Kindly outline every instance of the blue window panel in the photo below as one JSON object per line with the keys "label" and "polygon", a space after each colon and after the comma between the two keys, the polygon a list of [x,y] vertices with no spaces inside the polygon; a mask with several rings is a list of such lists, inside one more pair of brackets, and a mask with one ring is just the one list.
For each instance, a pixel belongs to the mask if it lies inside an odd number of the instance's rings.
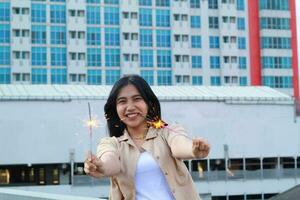
{"label": "blue window panel", "polygon": [[268,86],[274,88],[293,88],[292,76],[263,76],[263,85]]}
{"label": "blue window panel", "polygon": [[200,0],[190,0],[190,8],[200,8]]}
{"label": "blue window panel", "polygon": [[41,23],[46,22],[46,4],[40,4],[32,3],[31,8],[31,21],[33,22],[37,22]]}
{"label": "blue window panel", "polygon": [[66,48],[51,48],[51,65],[54,66],[66,66]]}
{"label": "blue window panel", "polygon": [[6,2],[0,2],[0,21],[10,21],[10,3]]}
{"label": "blue window panel", "polygon": [[203,80],[202,76],[192,76],[192,85],[203,85]]}
{"label": "blue window panel", "polygon": [[171,56],[171,51],[169,50],[157,50],[157,66],[161,68],[171,68],[172,61]]}
{"label": "blue window panel", "polygon": [[218,9],[218,0],[209,0],[208,3],[209,10],[210,9]]}
{"label": "blue window panel", "polygon": [[210,48],[220,48],[220,46],[219,37],[217,36],[210,36],[209,39],[209,44]]}
{"label": "blue window panel", "polygon": [[141,77],[150,85],[154,85],[154,72],[151,70],[141,70]]}
{"label": "blue window panel", "polygon": [[0,46],[0,65],[10,65],[10,47],[8,46]]}
{"label": "blue window panel", "polygon": [[139,5],[142,6],[152,6],[152,0],[139,0]]}
{"label": "blue window panel", "polygon": [[66,23],[66,6],[64,5],[50,5],[50,19],[51,23]]}
{"label": "blue window panel", "polygon": [[87,70],[87,83],[90,85],[101,85],[102,77],[101,79],[102,75],[101,70]]}
{"label": "blue window panel", "polygon": [[153,50],[140,50],[140,63],[141,67],[152,67],[154,66],[153,61],[154,60],[153,55]]}
{"label": "blue window panel", "polygon": [[100,12],[100,7],[98,6],[87,6],[87,24],[100,24],[101,20],[100,21],[101,17]]}
{"label": "blue window panel", "polygon": [[218,56],[210,56],[210,68],[213,69],[220,69],[220,57]]}
{"label": "blue window panel", "polygon": [[243,18],[239,17],[238,19],[237,17],[237,26],[238,30],[245,30],[245,18]]}
{"label": "blue window panel", "polygon": [[247,67],[247,62],[246,57],[239,57],[238,59],[239,65],[239,69],[246,69]]}
{"label": "blue window panel", "polygon": [[105,45],[108,46],[119,46],[120,44],[120,33],[119,28],[105,28]]}
{"label": "blue window panel", "polygon": [[64,0],[50,0],[50,2],[67,2]]}
{"label": "blue window panel", "polygon": [[201,28],[201,17],[199,16],[191,16],[191,28]]}
{"label": "blue window panel", "polygon": [[153,43],[152,33],[152,29],[140,29],[140,46],[143,47],[152,47]]}
{"label": "blue window panel", "polygon": [[201,48],[201,36],[191,36],[191,44],[192,48]]}
{"label": "blue window panel", "polygon": [[236,6],[237,10],[239,10],[244,11],[245,9],[245,4],[244,0],[236,0]]}
{"label": "blue window panel", "polygon": [[66,27],[64,26],[52,26],[50,27],[51,33],[51,44],[66,44]]}
{"label": "blue window panel", "polygon": [[105,63],[106,67],[116,66],[120,66],[120,49],[105,49]]}
{"label": "blue window panel", "polygon": [[247,86],[247,77],[240,77],[239,82],[240,86]]}
{"label": "blue window panel", "polygon": [[221,84],[221,78],[218,76],[211,76],[210,81],[212,86],[220,86]]}
{"label": "blue window panel", "polygon": [[289,30],[290,28],[290,19],[288,18],[283,18],[267,17],[264,17],[260,18],[260,28],[263,29],[274,29],[285,30]]}
{"label": "blue window panel", "polygon": [[31,62],[32,66],[46,66],[47,64],[47,48],[45,47],[32,47],[31,52]]}
{"label": "blue window panel", "polygon": [[170,11],[168,10],[163,10],[157,9],[156,12],[156,26],[159,27],[170,27]]}
{"label": "blue window panel", "polygon": [[158,70],[157,73],[157,84],[160,85],[171,85],[172,83],[172,71],[168,70],[169,71],[163,70]]}
{"label": "blue window panel", "polygon": [[120,70],[106,70],[105,76],[106,78],[106,85],[113,85],[116,81],[120,79]]}
{"label": "blue window panel", "polygon": [[90,66],[99,66],[100,68],[101,64],[101,49],[99,48],[88,48],[87,51],[87,65]]}
{"label": "blue window panel", "polygon": [[8,24],[0,24],[0,43],[10,43],[10,25]]}
{"label": "blue window panel", "polygon": [[10,84],[11,82],[11,68],[0,68],[0,84]]}
{"label": "blue window panel", "polygon": [[156,30],[156,33],[157,47],[171,47],[171,31],[169,30]]}
{"label": "blue window panel", "polygon": [[67,84],[67,69],[51,69],[51,83],[54,84]]}
{"label": "blue window panel", "polygon": [[202,68],[202,56],[192,56],[192,68]]}
{"label": "blue window panel", "polygon": [[290,57],[262,57],[262,67],[264,68],[287,69],[291,69],[292,67],[292,58]]}
{"label": "blue window panel", "polygon": [[31,70],[31,76],[32,84],[47,84],[47,69],[37,68]]}
{"label": "blue window panel", "polygon": [[106,4],[110,4],[117,5],[119,4],[119,0],[104,0],[105,5]]}
{"label": "blue window panel", "polygon": [[274,10],[287,10],[291,9],[289,7],[289,1],[287,0],[261,0],[259,1],[260,5],[260,9],[263,10],[261,9]]}
{"label": "blue window panel", "polygon": [[262,45],[261,43],[262,48],[281,49],[290,49],[291,47],[291,38],[283,37],[262,37]]}
{"label": "blue window panel", "polygon": [[105,7],[104,12],[104,21],[106,25],[119,25],[119,8],[117,7]]}
{"label": "blue window panel", "polygon": [[246,38],[242,37],[238,37],[238,48],[241,49],[246,49]]}
{"label": "blue window panel", "polygon": [[101,45],[101,29],[97,27],[88,27],[87,30],[87,44],[90,45]]}
{"label": "blue window panel", "polygon": [[152,26],[152,9],[144,8],[140,8],[139,11],[139,25],[142,26]]}
{"label": "blue window panel", "polygon": [[86,3],[100,3],[100,0],[86,0]]}
{"label": "blue window panel", "polygon": [[156,6],[159,7],[169,7],[170,5],[170,0],[156,0]]}
{"label": "blue window panel", "polygon": [[46,44],[46,26],[44,25],[32,25],[31,32],[31,40],[32,44]]}

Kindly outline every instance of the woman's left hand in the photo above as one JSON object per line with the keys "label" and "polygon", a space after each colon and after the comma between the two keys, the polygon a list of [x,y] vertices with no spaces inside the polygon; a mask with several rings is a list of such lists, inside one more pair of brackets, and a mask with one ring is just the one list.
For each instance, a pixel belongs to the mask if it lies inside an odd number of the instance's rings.
{"label": "woman's left hand", "polygon": [[196,158],[202,158],[206,157],[209,153],[210,149],[210,147],[209,143],[205,140],[201,138],[196,138],[192,140],[193,142],[192,150],[193,154]]}

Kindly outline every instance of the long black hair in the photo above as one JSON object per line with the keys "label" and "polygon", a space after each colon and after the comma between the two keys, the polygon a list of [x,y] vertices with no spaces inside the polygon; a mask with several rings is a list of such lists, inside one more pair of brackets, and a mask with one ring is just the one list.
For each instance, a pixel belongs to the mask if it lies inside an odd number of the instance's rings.
{"label": "long black hair", "polygon": [[161,113],[160,104],[158,99],[147,82],[143,78],[138,75],[126,75],[117,81],[114,85],[110,93],[106,103],[104,107],[104,111],[110,136],[118,137],[122,135],[124,130],[126,126],[120,119],[117,113],[116,106],[116,100],[118,96],[121,89],[126,86],[130,84],[136,87],[136,88],[144,100],[148,107],[147,119],[152,119],[161,118]]}

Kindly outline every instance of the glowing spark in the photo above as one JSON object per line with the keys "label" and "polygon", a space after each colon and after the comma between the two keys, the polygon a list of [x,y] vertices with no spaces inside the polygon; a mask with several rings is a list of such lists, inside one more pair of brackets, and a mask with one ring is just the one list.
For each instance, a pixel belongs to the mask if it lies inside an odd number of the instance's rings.
{"label": "glowing spark", "polygon": [[157,117],[155,117],[153,121],[152,119],[146,117],[147,123],[148,125],[156,129],[165,128],[167,126],[169,125],[161,119],[160,119]]}
{"label": "glowing spark", "polygon": [[200,163],[198,163],[198,166],[199,178],[203,178],[204,174],[203,176],[203,169]]}
{"label": "glowing spark", "polygon": [[87,126],[85,127],[98,128],[99,126],[99,120],[96,118],[90,118],[92,119],[87,120],[85,125]]}

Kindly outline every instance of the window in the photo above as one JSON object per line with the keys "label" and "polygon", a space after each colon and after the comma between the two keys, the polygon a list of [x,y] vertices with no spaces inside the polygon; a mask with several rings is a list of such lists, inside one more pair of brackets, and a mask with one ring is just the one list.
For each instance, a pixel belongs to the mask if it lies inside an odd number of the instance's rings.
{"label": "window", "polygon": [[240,86],[247,86],[247,77],[240,77],[239,82]]}
{"label": "window", "polygon": [[201,48],[201,36],[191,36],[191,44],[192,48]]}
{"label": "window", "polygon": [[154,85],[154,74],[152,70],[141,70],[141,75],[144,80],[146,80],[146,82],[150,85]]}
{"label": "window", "polygon": [[262,48],[280,49],[290,49],[291,47],[291,39],[286,37],[262,37]]}
{"label": "window", "polygon": [[87,83],[90,85],[100,85],[101,83],[101,70],[87,70]]}
{"label": "window", "polygon": [[190,0],[190,8],[200,8],[200,0]]}
{"label": "window", "polygon": [[111,4],[118,5],[119,4],[119,0],[104,0],[104,3],[107,4]]}
{"label": "window", "polygon": [[153,61],[153,50],[140,50],[140,63],[141,67],[152,67],[154,66]]}
{"label": "window", "polygon": [[203,85],[203,80],[202,76],[192,76],[192,85]]}
{"label": "window", "polygon": [[157,81],[158,85],[171,85],[172,83],[172,73],[169,69],[168,71],[162,70],[158,70],[157,73]]}
{"label": "window", "polygon": [[263,10],[261,9],[274,10],[289,10],[289,1],[285,0],[261,0],[259,1],[260,5],[260,9]]}
{"label": "window", "polygon": [[172,61],[171,60],[171,51],[169,50],[157,50],[157,66],[161,68],[171,68]]}
{"label": "window", "polygon": [[291,88],[293,87],[292,76],[263,76],[263,85],[268,86],[274,88]]}
{"label": "window", "polygon": [[245,10],[244,0],[236,0],[236,6],[237,10],[241,10],[241,11]]}
{"label": "window", "polygon": [[50,5],[50,15],[51,23],[66,23],[66,6],[64,5]]}
{"label": "window", "polygon": [[199,16],[191,16],[191,28],[200,28],[201,26],[201,17]]}
{"label": "window", "polygon": [[139,25],[142,26],[152,26],[152,9],[140,8],[139,11]]}
{"label": "window", "polygon": [[[46,22],[46,4],[37,4],[33,3],[31,6],[31,21],[33,22],[37,22],[41,23],[42,22]],[[0,13],[2,13],[1,11]]]}
{"label": "window", "polygon": [[218,9],[218,0],[209,0],[208,3],[209,10],[210,9]]}
{"label": "window", "polygon": [[239,65],[239,69],[246,69],[247,68],[247,64],[246,57],[239,57],[238,59]]}
{"label": "window", "polygon": [[10,63],[10,47],[8,46],[0,46],[0,65],[9,65]]}
{"label": "window", "polygon": [[292,58],[290,57],[262,57],[262,66],[263,68],[267,68],[284,69],[291,69],[292,67]]}
{"label": "window", "polygon": [[51,65],[54,66],[66,66],[66,48],[51,48]]}
{"label": "window", "polygon": [[192,68],[202,68],[202,57],[200,56],[192,56]]}
{"label": "window", "polygon": [[86,0],[86,3],[100,3],[100,0]]}
{"label": "window", "polygon": [[90,66],[101,66],[101,49],[99,48],[88,48],[87,51],[87,65]]}
{"label": "window", "polygon": [[32,47],[31,54],[31,61],[33,66],[46,66],[47,64],[47,48],[45,47]]}
{"label": "window", "polygon": [[8,24],[0,24],[0,43],[10,43],[10,25]]}
{"label": "window", "polygon": [[113,85],[116,81],[120,79],[120,70],[106,70],[106,84],[109,85]]}
{"label": "window", "polygon": [[209,39],[209,44],[210,48],[219,48],[219,37],[217,36],[210,36]]}
{"label": "window", "polygon": [[31,38],[32,38],[31,40],[32,44],[46,44],[46,26],[37,25],[33,25],[31,29]]}
{"label": "window", "polygon": [[108,46],[119,46],[120,44],[120,37],[119,28],[105,28],[105,45]]}
{"label": "window", "polygon": [[139,0],[139,5],[142,6],[152,6],[152,0]]}
{"label": "window", "polygon": [[67,82],[67,69],[51,69],[51,83],[54,84],[66,84]]}
{"label": "window", "polygon": [[245,30],[245,18],[237,18],[237,29],[240,30]]}
{"label": "window", "polygon": [[238,48],[241,49],[246,49],[246,38],[242,37],[238,37]]}
{"label": "window", "polygon": [[32,69],[31,72],[31,76],[32,84],[47,84],[47,69],[38,68],[36,69]]}
{"label": "window", "polygon": [[156,0],[156,6],[159,7],[169,7],[170,5],[170,0]]}
{"label": "window", "polygon": [[105,7],[104,12],[104,21],[106,25],[119,25],[119,8],[117,7]]}
{"label": "window", "polygon": [[169,27],[170,25],[170,11],[168,10],[163,10],[157,9],[156,12],[156,26],[159,27]]}
{"label": "window", "polygon": [[171,31],[169,30],[156,30],[156,33],[157,47],[171,47]]}
{"label": "window", "polygon": [[105,49],[105,63],[106,67],[116,66],[120,66],[120,49],[107,49],[109,48]]}
{"label": "window", "polygon": [[101,45],[101,32],[100,28],[94,27],[88,27],[87,30],[87,44],[90,45]]}
{"label": "window", "polygon": [[152,47],[152,29],[140,29],[140,46],[143,47]]}
{"label": "window", "polygon": [[98,6],[87,6],[87,24],[100,24],[100,20],[101,22],[100,17],[101,19],[100,11],[100,7]]}
{"label": "window", "polygon": [[261,29],[274,29],[285,30],[289,30],[290,28],[290,19],[288,18],[277,18],[267,17],[264,17],[260,18],[260,25]]}
{"label": "window", "polygon": [[211,76],[211,80],[210,78],[211,84],[213,86],[220,86],[221,84],[221,78],[218,76]]}
{"label": "window", "polygon": [[219,22],[218,17],[209,17],[209,28],[214,29],[218,29],[219,27]]}
{"label": "window", "polygon": [[[0,68],[0,84],[10,84],[11,82],[11,68]],[[1,61],[1,46],[0,48],[0,63]]]}
{"label": "window", "polygon": [[65,26],[51,26],[51,44],[66,44],[66,30]]}
{"label": "window", "polygon": [[218,56],[210,56],[210,68],[213,69],[220,69],[220,57]]}

